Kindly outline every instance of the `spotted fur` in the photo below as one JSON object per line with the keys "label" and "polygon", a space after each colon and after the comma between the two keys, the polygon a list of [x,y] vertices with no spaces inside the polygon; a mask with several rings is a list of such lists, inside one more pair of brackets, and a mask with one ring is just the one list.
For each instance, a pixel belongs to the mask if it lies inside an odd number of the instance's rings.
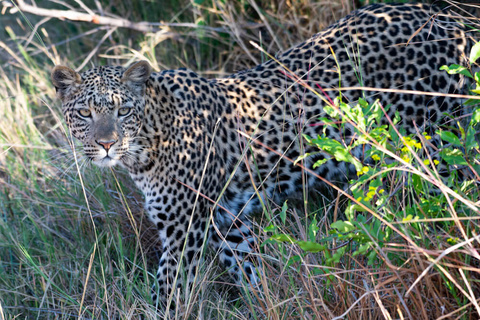
{"label": "spotted fur", "polygon": [[[462,90],[460,82],[440,71],[440,66],[459,62],[468,44],[466,34],[460,26],[446,16],[433,16],[438,12],[425,4],[384,5],[376,4],[356,11],[310,39],[265,63],[223,79],[208,80],[189,70],[169,70],[153,74],[147,62],[140,62],[128,68],[107,66],[97,67],[80,74],[66,67],[56,67],[52,73],[53,82],[62,101],[64,115],[73,135],[83,142],[86,156],[100,166],[123,165],[145,196],[145,207],[151,221],[157,226],[163,249],[157,276],[159,285],[153,297],[163,301],[171,289],[181,260],[186,272],[194,273],[200,251],[208,237],[214,248],[220,251],[220,259],[237,281],[245,279],[254,284],[258,281],[258,275],[251,261],[245,259],[254,242],[248,217],[254,212],[261,211],[261,202],[268,200],[280,201],[298,192],[305,183],[313,188],[319,185],[318,178],[302,175],[302,170],[279,155],[294,159],[311,149],[301,141],[301,132],[314,137],[325,129],[317,125],[319,116],[325,116],[323,109],[325,103],[305,84],[325,98],[325,91],[332,99],[338,95],[339,75],[342,87],[372,87],[458,94]],[[383,105],[392,104],[388,111],[390,118],[398,111],[402,125],[409,134],[414,132],[413,121],[421,128],[445,121],[444,113],[456,114],[460,102],[449,98],[386,92],[351,90],[341,92],[344,101],[354,103],[360,96],[370,101],[379,99]],[[354,167],[331,159],[314,171],[330,181],[341,182],[356,176]],[[352,138],[352,130],[325,128],[327,136],[346,142]],[[328,155],[320,154],[305,161],[307,166]],[[214,202],[218,202],[211,227],[209,219]],[[183,260],[180,255],[185,245]],[[301,77],[303,84],[296,82]]]}

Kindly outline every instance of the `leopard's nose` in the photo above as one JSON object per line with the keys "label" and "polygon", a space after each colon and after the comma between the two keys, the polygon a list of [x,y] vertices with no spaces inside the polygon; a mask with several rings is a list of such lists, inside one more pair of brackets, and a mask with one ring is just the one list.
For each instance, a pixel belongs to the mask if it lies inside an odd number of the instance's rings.
{"label": "leopard's nose", "polygon": [[100,145],[108,152],[108,151],[111,147],[111,146],[117,142],[117,140],[113,140],[105,141],[99,140],[101,141],[95,141]]}

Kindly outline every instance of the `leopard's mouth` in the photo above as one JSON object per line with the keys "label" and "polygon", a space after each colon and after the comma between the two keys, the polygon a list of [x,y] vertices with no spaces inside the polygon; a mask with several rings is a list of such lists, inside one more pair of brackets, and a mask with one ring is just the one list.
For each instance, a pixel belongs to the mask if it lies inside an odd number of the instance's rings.
{"label": "leopard's mouth", "polygon": [[100,167],[112,167],[116,165],[118,163],[119,159],[114,158],[109,155],[104,156],[106,157],[100,158],[95,158],[97,157],[92,158],[92,163]]}

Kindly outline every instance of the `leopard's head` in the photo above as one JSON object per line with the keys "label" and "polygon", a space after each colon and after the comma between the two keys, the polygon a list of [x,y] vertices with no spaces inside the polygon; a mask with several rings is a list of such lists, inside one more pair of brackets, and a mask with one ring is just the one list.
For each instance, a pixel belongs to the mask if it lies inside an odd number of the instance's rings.
{"label": "leopard's head", "polygon": [[128,162],[129,156],[135,152],[135,138],[140,131],[144,120],[145,94],[146,83],[150,76],[152,69],[146,61],[141,61],[128,68],[107,66],[94,68],[80,74],[65,66],[56,66],[53,70],[51,75],[52,81],[57,91],[57,95],[62,101],[62,111],[73,136],[82,142],[86,156],[95,164],[106,167]]}

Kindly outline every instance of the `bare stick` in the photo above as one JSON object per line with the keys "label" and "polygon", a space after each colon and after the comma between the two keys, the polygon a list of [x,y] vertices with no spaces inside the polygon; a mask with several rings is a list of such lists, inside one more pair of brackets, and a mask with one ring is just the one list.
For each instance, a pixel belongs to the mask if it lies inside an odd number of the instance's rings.
{"label": "bare stick", "polygon": [[98,15],[89,10],[90,13],[84,13],[71,10],[46,9],[28,4],[23,0],[16,0],[16,6],[7,1],[2,1],[3,8],[2,13],[8,8],[10,8],[9,13],[13,14],[20,11],[40,16],[55,18],[63,20],[80,21],[92,23],[100,25],[105,25],[114,27],[127,28],[142,32],[155,32],[167,27],[179,27],[200,28],[212,31],[229,33],[229,31],[224,28],[218,28],[198,25],[193,23],[164,23],[142,22],[134,22],[118,17],[109,17]]}
{"label": "bare stick", "polygon": [[[95,14],[83,13],[70,10],[64,10],[48,9],[37,7],[27,4],[22,0],[16,0],[18,10],[40,16],[77,21],[89,22],[96,24],[127,28],[143,32],[150,32],[158,30],[158,29],[148,23],[142,22],[137,23],[121,18],[113,18],[101,16]],[[16,13],[16,8],[11,8],[10,13]]]}

